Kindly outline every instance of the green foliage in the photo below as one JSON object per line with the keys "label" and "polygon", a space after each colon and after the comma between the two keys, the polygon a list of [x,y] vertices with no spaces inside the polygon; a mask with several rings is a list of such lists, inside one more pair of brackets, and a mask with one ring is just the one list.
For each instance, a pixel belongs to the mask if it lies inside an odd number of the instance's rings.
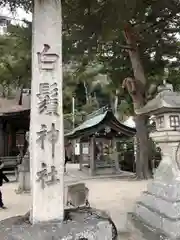
{"label": "green foliage", "polygon": [[[82,111],[75,111],[75,126],[76,126],[80,125],[83,121],[85,121],[87,114],[86,112]],[[64,119],[69,121],[71,123],[71,127],[70,131],[73,127],[73,117],[72,113],[68,113],[64,114]]]}
{"label": "green foliage", "polygon": [[[121,1],[115,0],[101,0],[103,1],[89,0],[85,1],[81,0],[74,1],[70,0],[62,1],[63,11],[63,17],[64,39],[68,38],[68,42],[71,47],[66,55],[69,59],[73,58],[81,62],[84,70],[89,63],[94,61],[101,64],[104,68],[100,71],[108,75],[110,82],[108,85],[109,89],[108,94],[110,96],[115,95],[115,90],[119,88],[119,98],[126,100],[126,107],[120,107],[126,112],[133,113],[132,104],[127,92],[123,92],[121,88],[124,77],[133,76],[132,67],[130,62],[126,44],[123,32],[129,22],[133,26],[135,43],[139,47],[140,57],[148,80],[146,88],[148,89],[151,83],[161,84],[164,77],[165,69],[169,68],[171,73],[178,73],[175,63],[179,63],[179,41],[176,34],[179,33],[180,15],[179,17],[180,7],[180,3],[175,0],[145,1],[125,0]],[[175,62],[169,61],[176,56]]]}
{"label": "green foliage", "polygon": [[24,8],[26,11],[30,11],[32,8],[32,2],[34,1],[30,0],[0,0],[0,5],[1,7],[6,5],[10,5],[9,6],[13,12],[16,8],[20,7]]}
{"label": "green foliage", "polygon": [[[169,75],[170,81],[174,84],[176,89],[179,89],[179,73],[178,66],[180,58],[179,43],[177,36],[180,30],[180,2],[176,0],[160,0],[156,1],[152,0],[147,1],[143,0],[100,0],[102,1],[94,0],[62,0],[63,24],[63,63],[74,62],[76,66],[73,72],[64,75],[64,92],[65,112],[70,112],[71,108],[72,94],[76,93],[78,105],[84,105],[88,96],[94,96],[94,92],[99,105],[103,104],[107,98],[111,105],[117,88],[119,91],[119,98],[126,100],[120,106],[120,111],[128,112],[132,114],[132,104],[127,92],[122,91],[121,87],[123,79],[128,76],[133,76],[132,68],[127,50],[128,46],[124,47],[126,43],[123,32],[128,22],[133,26],[135,43],[139,48],[140,56],[148,80],[147,85],[147,90],[152,82],[160,84],[164,77],[164,73],[165,69],[169,69]],[[32,2],[28,0],[1,0],[0,5],[8,3],[13,9],[18,6],[22,6],[27,10],[31,10]],[[95,79],[99,72],[108,75],[109,82],[106,86],[95,84],[94,86]],[[100,65],[101,69],[96,72],[95,65]],[[90,65],[94,71],[86,72]],[[84,82],[87,89],[83,88]],[[169,61],[175,57],[175,61]],[[82,90],[80,94],[79,87]]]}
{"label": "green foliage", "polygon": [[99,109],[98,102],[94,99],[92,99],[92,100],[88,102],[84,105],[82,107],[82,111],[86,112],[86,114],[90,114],[90,113],[94,112],[94,111]]}
{"label": "green foliage", "polygon": [[8,28],[8,33],[4,35],[0,36],[0,84],[5,88],[18,87],[22,88],[23,87],[30,87],[31,65],[31,23],[25,21],[25,26],[21,26],[17,25],[16,26],[10,25]]}

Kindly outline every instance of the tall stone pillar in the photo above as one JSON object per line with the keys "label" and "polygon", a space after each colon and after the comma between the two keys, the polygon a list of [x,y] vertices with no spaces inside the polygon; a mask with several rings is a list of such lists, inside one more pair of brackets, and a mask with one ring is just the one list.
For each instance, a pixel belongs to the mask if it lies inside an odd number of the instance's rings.
{"label": "tall stone pillar", "polygon": [[32,82],[31,111],[30,134],[30,150],[31,166],[32,194],[33,201],[31,215],[32,223],[51,221],[62,221],[64,213],[63,203],[64,195],[64,138],[63,115],[62,90],[62,28],[61,5],[61,0],[36,0],[34,3],[33,26],[32,62]]}

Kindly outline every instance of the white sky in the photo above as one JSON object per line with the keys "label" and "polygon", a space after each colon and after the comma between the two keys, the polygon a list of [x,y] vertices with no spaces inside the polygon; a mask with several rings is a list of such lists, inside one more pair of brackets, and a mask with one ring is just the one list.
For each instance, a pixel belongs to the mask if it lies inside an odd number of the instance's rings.
{"label": "white sky", "polygon": [[4,7],[6,8],[1,8],[0,11],[0,15],[3,16],[7,16],[14,19],[19,20],[27,19],[27,20],[31,21],[32,19],[32,15],[30,14],[28,14],[20,8],[19,7],[15,13],[11,13],[9,9],[7,8],[9,7]]}

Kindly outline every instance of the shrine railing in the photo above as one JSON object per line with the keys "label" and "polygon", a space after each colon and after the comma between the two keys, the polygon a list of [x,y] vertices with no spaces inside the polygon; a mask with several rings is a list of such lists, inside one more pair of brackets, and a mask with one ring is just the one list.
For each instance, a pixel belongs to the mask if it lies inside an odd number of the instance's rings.
{"label": "shrine railing", "polygon": [[114,168],[115,166],[115,160],[108,155],[109,156],[102,156],[101,159],[96,159],[95,164],[97,169],[98,168]]}
{"label": "shrine railing", "polygon": [[4,157],[0,157],[0,159],[4,164],[4,169],[6,170],[10,170],[15,171],[20,161],[20,157],[18,156],[6,156]]}

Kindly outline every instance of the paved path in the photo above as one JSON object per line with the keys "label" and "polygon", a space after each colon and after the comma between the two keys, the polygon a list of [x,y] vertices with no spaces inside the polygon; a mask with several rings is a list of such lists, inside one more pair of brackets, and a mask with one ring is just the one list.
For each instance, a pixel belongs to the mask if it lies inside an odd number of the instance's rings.
{"label": "paved path", "polygon": [[[116,179],[115,178],[111,179],[110,178],[90,179],[91,178],[86,179],[82,177],[81,173],[77,174],[77,170],[75,166],[69,166],[68,175],[64,177],[66,182],[72,182],[81,181],[85,182],[87,186],[90,190],[89,198],[91,206],[109,212],[119,231],[126,232],[127,228],[126,223],[126,213],[133,210],[133,206],[137,198],[140,196],[141,192],[145,190],[147,185],[147,181],[140,181],[121,179],[120,178]],[[18,188],[16,183],[8,183],[3,185],[2,189],[4,201],[8,209],[0,211],[0,220],[16,215],[24,214],[29,210],[31,203],[31,198],[30,194],[17,195],[14,190]]]}

